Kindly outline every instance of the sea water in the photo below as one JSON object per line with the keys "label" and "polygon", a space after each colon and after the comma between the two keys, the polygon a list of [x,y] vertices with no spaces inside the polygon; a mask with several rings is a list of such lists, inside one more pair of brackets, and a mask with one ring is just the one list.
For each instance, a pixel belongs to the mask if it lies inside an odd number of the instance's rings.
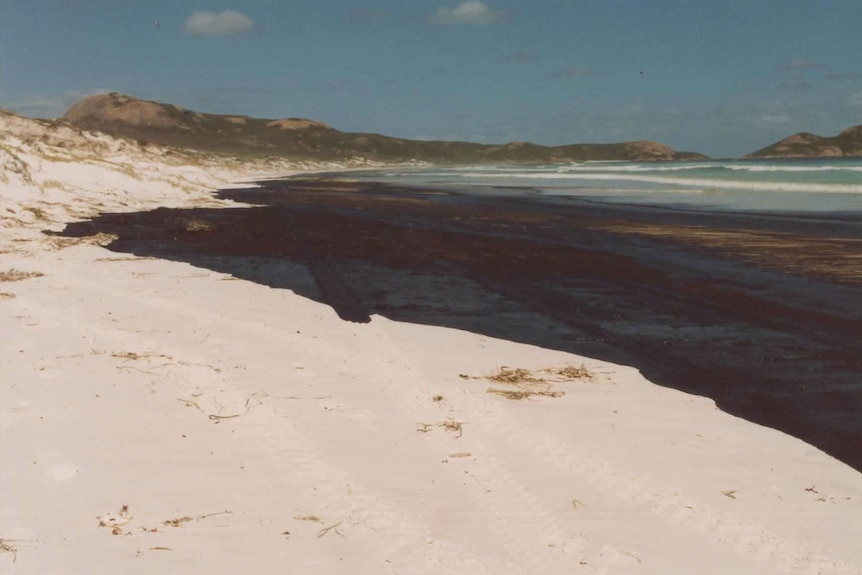
{"label": "sea water", "polygon": [[672,162],[606,162],[602,161],[521,166],[478,166],[441,169],[437,168],[366,172],[360,177],[395,184],[460,190],[473,193],[526,194],[577,198],[597,202],[657,205],[682,209],[783,212],[808,212],[862,215],[862,159],[765,159],[761,160],[723,160]]}

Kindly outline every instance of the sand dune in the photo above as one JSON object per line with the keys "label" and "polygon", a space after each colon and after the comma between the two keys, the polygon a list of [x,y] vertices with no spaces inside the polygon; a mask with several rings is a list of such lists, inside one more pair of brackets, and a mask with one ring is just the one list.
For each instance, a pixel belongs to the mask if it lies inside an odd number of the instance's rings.
{"label": "sand dune", "polygon": [[[367,325],[344,322],[328,307],[299,296],[177,262],[129,257],[102,248],[111,238],[59,239],[42,233],[103,211],[133,211],[164,206],[228,205],[209,196],[219,186],[287,173],[335,166],[280,163],[243,165],[124,142],[3,114],[0,127],[0,462],[0,573],[205,573],[555,573],[854,574],[862,571],[862,475],[799,440],[730,416],[708,400],[652,385],[631,368],[445,328],[397,323],[375,315]],[[515,384],[490,380],[504,366],[526,370],[535,381]],[[309,269],[299,264],[282,272],[313,284]],[[490,391],[547,391],[516,401]],[[589,376],[568,378],[556,370],[583,366]]]}

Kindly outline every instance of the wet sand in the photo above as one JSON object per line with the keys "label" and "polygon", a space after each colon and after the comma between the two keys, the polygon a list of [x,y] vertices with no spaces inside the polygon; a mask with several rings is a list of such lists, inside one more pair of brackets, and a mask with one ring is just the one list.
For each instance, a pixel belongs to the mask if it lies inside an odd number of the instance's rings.
{"label": "wet sand", "polygon": [[[158,209],[148,212],[103,215],[91,221],[70,224],[62,234],[75,237],[104,233],[117,235],[109,250],[182,261],[296,293],[331,305],[343,320],[367,323],[375,313],[399,321],[445,326],[635,366],[655,383],[714,398],[720,409],[801,438],[862,472],[862,256],[862,222],[852,215],[773,215],[691,212],[667,208],[600,204],[586,200],[461,194],[316,178],[264,182],[261,189],[224,190],[218,196],[255,205],[230,209]],[[307,265],[315,281],[291,272],[288,263]]]}

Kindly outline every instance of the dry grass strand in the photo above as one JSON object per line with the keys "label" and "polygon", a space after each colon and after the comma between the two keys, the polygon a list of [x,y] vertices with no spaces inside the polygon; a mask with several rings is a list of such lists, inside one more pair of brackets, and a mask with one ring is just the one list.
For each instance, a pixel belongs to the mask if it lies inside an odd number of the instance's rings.
{"label": "dry grass strand", "polygon": [[16,563],[17,559],[17,548],[9,544],[9,540],[7,540],[0,538],[0,553],[12,553],[12,564]]}
{"label": "dry grass strand", "polygon": [[510,384],[533,383],[543,382],[543,379],[534,377],[530,370],[519,368],[510,368],[502,365],[495,373],[485,376],[485,379],[498,383]]}
{"label": "dry grass strand", "polygon": [[435,428],[442,428],[448,431],[456,433],[459,439],[463,433],[463,422],[456,421],[454,418],[450,417],[444,421],[432,424],[424,423],[417,423],[417,431],[424,433],[428,432]]}
{"label": "dry grass strand", "polygon": [[565,379],[566,380],[577,380],[582,379],[591,380],[593,377],[593,373],[583,364],[576,366],[569,364],[562,368],[549,368],[542,371]]}
{"label": "dry grass strand", "polygon": [[317,535],[317,539],[321,538],[331,531],[333,531],[340,536],[343,537],[345,536],[337,529],[342,523],[342,521],[339,522],[324,528],[319,531]]}
{"label": "dry grass strand", "polygon": [[516,389],[514,390],[489,387],[487,393],[495,394],[511,400],[522,400],[537,396],[558,398],[564,396],[565,392],[560,391],[521,389]]}
{"label": "dry grass strand", "polygon": [[10,282],[21,281],[26,279],[45,276],[40,272],[29,272],[13,269],[4,271],[0,271],[0,282]]}
{"label": "dry grass strand", "polygon": [[174,527],[179,527],[184,524],[193,521],[197,521],[211,517],[221,515],[231,515],[232,511],[226,510],[227,511],[216,512],[194,517],[185,516],[178,518],[163,521],[162,525]]}
{"label": "dry grass strand", "polygon": [[[579,366],[568,364],[561,368],[548,368],[540,370],[541,373],[548,374],[550,378],[541,377],[536,375],[537,372],[521,368],[500,367],[497,371],[480,378],[495,383],[510,386],[505,388],[495,387],[488,387],[487,392],[512,400],[522,400],[534,397],[550,397],[557,398],[562,397],[566,393],[551,389],[551,383],[556,383],[580,380],[593,380],[593,374],[583,364]],[[466,376],[460,373],[460,377],[467,379],[480,379]]]}

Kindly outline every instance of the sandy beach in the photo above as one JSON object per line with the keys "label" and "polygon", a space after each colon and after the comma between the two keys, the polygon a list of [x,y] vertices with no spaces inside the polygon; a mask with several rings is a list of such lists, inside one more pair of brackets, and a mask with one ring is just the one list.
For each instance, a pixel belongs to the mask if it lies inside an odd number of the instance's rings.
{"label": "sandy beach", "polygon": [[[859,214],[770,214],[697,211],[508,193],[498,189],[479,194],[469,190],[393,186],[363,180],[360,173],[261,182],[259,187],[219,191],[217,198],[253,204],[252,208],[155,209],[131,214],[108,214],[66,227],[61,238],[115,237],[108,249],[123,254],[175,260],[293,292],[329,305],[345,321],[367,323],[375,313],[396,321],[448,327],[637,367],[651,382],[712,398],[721,409],[801,438],[862,472],[862,401],[857,386],[862,373],[862,308],[857,292],[862,283],[858,261],[862,230]],[[313,281],[283,272],[296,266],[309,272]]]}
{"label": "sandy beach", "polygon": [[[303,171],[335,169],[334,165],[277,163],[248,165],[183,156],[94,134],[65,131],[3,113],[0,128],[0,462],[0,572],[13,574],[204,573],[443,573],[854,574],[862,571],[862,473],[809,442],[721,411],[713,399],[654,384],[624,361],[621,331],[599,334],[561,319],[551,327],[579,339],[581,347],[552,345],[547,318],[519,288],[482,300],[476,293],[513,279],[498,263],[537,253],[527,237],[510,241],[508,253],[486,242],[489,224],[504,237],[518,224],[505,209],[473,222],[420,194],[387,203],[386,194],[344,191],[288,194],[289,205],[271,201],[275,188],[255,190],[247,182]],[[595,252],[595,259],[559,266],[559,273],[596,279],[600,268],[623,270],[645,260]],[[852,379],[858,365],[828,353],[842,347],[825,335],[817,341],[818,365]],[[852,290],[838,258],[830,272],[795,260],[804,277],[827,279],[836,298]],[[393,238],[439,249],[421,260],[437,265],[416,270],[408,249],[393,249]],[[444,291],[431,298],[441,277],[454,277],[466,309],[454,314]],[[636,226],[630,218],[584,218],[606,236]],[[450,228],[422,235],[430,204],[452,217]],[[380,255],[374,266],[347,261],[344,250]],[[646,218],[633,239],[670,230]],[[818,317],[795,316],[780,328],[839,315],[822,308]],[[659,377],[682,377],[657,361],[648,368]],[[853,426],[846,422],[825,431],[829,443]],[[476,240],[472,250],[452,250],[469,231]],[[386,226],[414,228],[414,235],[388,236]],[[515,342],[505,327],[516,323],[526,336]],[[735,251],[742,245],[726,239],[717,249]],[[357,219],[357,209],[390,218]],[[853,462],[852,445],[835,457]],[[780,292],[756,300],[777,305]],[[695,343],[665,356],[694,353]],[[854,329],[836,320],[835,335]],[[523,279],[533,268],[513,266]]]}

